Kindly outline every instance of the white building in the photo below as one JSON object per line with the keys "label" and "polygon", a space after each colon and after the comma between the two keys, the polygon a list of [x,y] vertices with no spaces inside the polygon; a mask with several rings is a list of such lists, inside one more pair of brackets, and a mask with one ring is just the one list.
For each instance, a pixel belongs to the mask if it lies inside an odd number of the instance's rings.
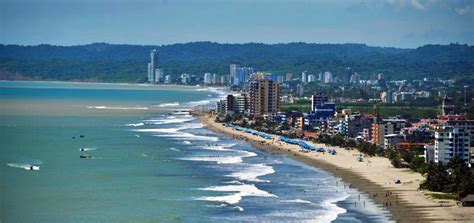
{"label": "white building", "polygon": [[212,74],[210,73],[205,73],[204,76],[204,84],[207,84],[208,85],[212,84]]}
{"label": "white building", "polygon": [[308,82],[307,71],[303,71],[302,74],[301,80],[303,83],[307,83]]}
{"label": "white building", "polygon": [[159,68],[155,69],[155,78],[154,83],[158,83],[162,81],[164,77],[163,74],[163,70]]}
{"label": "white building", "polygon": [[333,80],[333,76],[331,72],[327,71],[325,73],[324,71],[323,79],[323,83],[331,83],[335,80]]}
{"label": "white building", "polygon": [[166,75],[165,78],[164,83],[169,84],[171,83],[171,75]]}
{"label": "white building", "polygon": [[435,149],[435,153],[434,160],[436,163],[441,162],[446,164],[453,158],[457,156],[464,160],[466,164],[470,164],[470,135],[468,131],[464,128],[457,128],[450,126],[440,126],[440,129],[435,130],[435,143],[434,145]]}
{"label": "white building", "polygon": [[307,83],[308,81],[308,83],[316,81],[316,80],[315,76],[311,74],[312,75],[308,75]]}

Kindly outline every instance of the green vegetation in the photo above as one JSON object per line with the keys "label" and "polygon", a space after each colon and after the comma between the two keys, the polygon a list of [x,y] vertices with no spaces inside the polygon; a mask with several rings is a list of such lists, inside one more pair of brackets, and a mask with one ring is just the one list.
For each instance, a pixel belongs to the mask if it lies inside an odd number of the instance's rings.
{"label": "green vegetation", "polygon": [[146,76],[150,50],[157,48],[160,54],[160,66],[164,69],[164,73],[176,77],[182,73],[187,73],[201,76],[206,72],[212,72],[221,75],[229,74],[229,62],[238,61],[244,66],[251,66],[258,70],[282,75],[292,71],[296,76],[305,70],[315,74],[326,71],[330,71],[337,76],[343,73],[345,68],[349,66],[365,78],[374,73],[384,73],[387,79],[419,79],[425,76],[447,78],[456,78],[461,79],[469,83],[474,75],[474,47],[466,45],[453,44],[449,45],[428,45],[415,49],[404,49],[377,47],[370,47],[363,44],[314,44],[300,43],[278,44],[222,44],[207,42],[196,42],[192,43],[157,46],[117,45],[101,43],[69,47],[45,45],[31,46],[7,45],[0,45],[0,79],[68,80],[82,80],[142,82]]}
{"label": "green vegetation", "polygon": [[[414,119],[429,118],[435,118],[437,114],[439,114],[440,109],[436,106],[432,107],[425,107],[411,106],[403,102],[404,103],[386,104],[379,104],[379,112],[382,117],[386,117],[398,115],[401,115],[401,117],[410,120]],[[371,114],[375,113],[373,105],[375,104],[367,102],[358,102],[356,103],[337,103],[337,110],[346,109],[350,109],[354,111],[358,111],[362,113]],[[292,111],[309,112],[311,108],[311,102],[307,101],[301,101],[291,104],[282,104],[280,109],[284,112]]]}
{"label": "green vegetation", "polygon": [[434,199],[449,200],[457,200],[457,199],[456,195],[452,194],[440,193],[427,193],[427,195],[428,195]]}

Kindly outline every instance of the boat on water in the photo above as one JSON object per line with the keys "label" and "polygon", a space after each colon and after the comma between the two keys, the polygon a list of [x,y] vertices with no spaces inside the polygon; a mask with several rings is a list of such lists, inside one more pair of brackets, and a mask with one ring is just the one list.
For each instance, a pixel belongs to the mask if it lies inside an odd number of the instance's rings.
{"label": "boat on water", "polygon": [[39,171],[40,169],[40,167],[39,166],[31,165],[28,167],[24,167],[24,169],[29,170],[35,171]]}
{"label": "boat on water", "polygon": [[94,157],[93,156],[89,154],[82,154],[84,155],[80,155],[80,158],[90,159]]}

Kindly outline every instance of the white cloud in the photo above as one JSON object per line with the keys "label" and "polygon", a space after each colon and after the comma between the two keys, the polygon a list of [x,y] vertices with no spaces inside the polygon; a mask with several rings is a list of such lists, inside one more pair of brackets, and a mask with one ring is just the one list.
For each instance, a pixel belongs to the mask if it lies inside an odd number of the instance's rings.
{"label": "white cloud", "polygon": [[462,15],[470,14],[474,14],[474,7],[472,7],[469,5],[459,8],[456,8],[454,9],[457,14]]}
{"label": "white cloud", "polygon": [[423,6],[423,4],[418,1],[420,0],[411,0],[411,6],[416,9],[419,10],[425,10],[426,8],[424,4]]}

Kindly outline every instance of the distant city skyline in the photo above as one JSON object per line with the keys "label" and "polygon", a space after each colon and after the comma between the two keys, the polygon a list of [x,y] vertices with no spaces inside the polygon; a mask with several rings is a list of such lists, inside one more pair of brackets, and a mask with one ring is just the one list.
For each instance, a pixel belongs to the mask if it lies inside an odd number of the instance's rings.
{"label": "distant city skyline", "polygon": [[305,42],[312,43],[362,43],[373,46],[412,48],[428,44],[466,43],[470,45],[474,45],[474,1],[464,0],[443,1],[439,0],[366,0],[331,1],[327,0],[313,1],[293,1],[207,0],[198,1],[170,0],[155,1],[143,0],[135,2],[122,0],[84,0],[46,0],[42,1],[26,0],[2,0],[0,4],[0,44],[36,45],[41,44],[64,45],[79,45],[100,42],[121,44],[158,45],[202,41],[209,41],[223,43],[246,43],[250,42],[271,43]]}

